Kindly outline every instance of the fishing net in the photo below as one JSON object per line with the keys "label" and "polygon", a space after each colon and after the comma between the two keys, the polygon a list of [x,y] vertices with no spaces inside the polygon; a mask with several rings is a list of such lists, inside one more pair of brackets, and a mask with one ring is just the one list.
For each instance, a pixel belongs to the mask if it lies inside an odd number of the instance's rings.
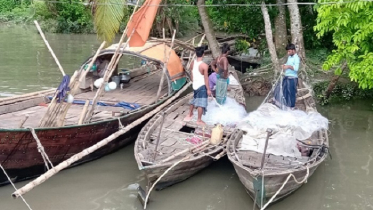
{"label": "fishing net", "polygon": [[[225,103],[222,105],[218,105],[216,101],[212,99],[211,98],[208,102],[207,111],[205,115],[202,115],[202,119],[206,124],[210,125],[214,125],[219,123],[223,125],[224,126],[228,126],[232,127],[234,126],[244,118],[247,114],[245,107],[240,104],[233,99],[234,98],[227,97]],[[196,121],[197,117],[197,111],[195,110],[193,115]]]}
{"label": "fishing net", "polygon": [[[273,133],[268,142],[267,153],[276,155],[280,155],[294,157],[299,157],[302,155],[297,146],[298,140],[309,140],[315,132],[324,129],[328,129],[328,120],[315,110],[311,109],[304,109],[304,103],[307,98],[298,97],[298,100],[294,110],[289,108],[286,98],[283,93],[283,83],[282,79],[278,79],[274,87],[268,95],[266,99],[257,109],[249,114],[236,126],[246,132],[241,143],[241,150],[250,150],[262,153],[264,151],[264,147],[267,135],[267,129],[271,129]],[[308,90],[303,92],[309,94]],[[298,111],[298,107],[302,107]]]}

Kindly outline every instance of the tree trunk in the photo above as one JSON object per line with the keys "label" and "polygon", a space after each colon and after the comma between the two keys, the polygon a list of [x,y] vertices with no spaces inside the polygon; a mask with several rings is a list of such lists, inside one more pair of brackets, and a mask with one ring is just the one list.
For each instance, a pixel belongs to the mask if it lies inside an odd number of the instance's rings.
{"label": "tree trunk", "polygon": [[[288,42],[287,37],[286,17],[285,6],[281,5],[279,6],[278,7],[279,13],[276,18],[275,21],[275,44],[277,53],[282,57],[283,56],[286,54],[286,50],[285,49]],[[277,0],[277,4],[283,4],[284,2],[284,0]]]}
{"label": "tree trunk", "polygon": [[289,14],[290,12],[291,29],[292,43],[296,45],[297,53],[301,57],[303,64],[306,58],[305,53],[304,41],[303,38],[303,33],[300,14],[299,9],[297,4],[297,0],[288,0],[289,6],[288,4]]}
{"label": "tree trunk", "polygon": [[344,62],[341,68],[341,74],[339,75],[334,75],[331,80],[327,88],[324,93],[324,98],[327,99],[329,98],[338,81],[340,77],[343,73],[345,70],[347,66],[347,62]]}
{"label": "tree trunk", "polygon": [[264,2],[265,1],[262,1],[261,8],[265,25],[265,30],[266,38],[269,50],[271,57],[272,62],[276,75],[281,70],[278,59],[274,43],[273,42],[272,30],[271,25],[270,19],[267,8]]}
{"label": "tree trunk", "polygon": [[212,24],[209,17],[208,16],[205,5],[205,0],[198,0],[197,4],[199,13],[201,18],[202,25],[204,29],[206,36],[206,38],[209,43],[209,48],[211,49],[212,55],[214,59],[218,57],[220,55],[220,51],[218,43],[216,39]]}

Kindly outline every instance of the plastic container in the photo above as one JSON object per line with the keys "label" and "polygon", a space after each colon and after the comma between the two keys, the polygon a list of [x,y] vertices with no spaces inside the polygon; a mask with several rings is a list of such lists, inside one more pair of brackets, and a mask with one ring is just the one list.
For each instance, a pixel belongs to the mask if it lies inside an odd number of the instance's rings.
{"label": "plastic container", "polygon": [[211,144],[216,145],[221,143],[223,135],[223,129],[221,125],[222,124],[218,124],[217,126],[212,129],[211,137],[210,142]]}
{"label": "plastic container", "polygon": [[110,79],[114,82],[115,82],[117,87],[120,85],[120,77],[118,76],[114,76]]}

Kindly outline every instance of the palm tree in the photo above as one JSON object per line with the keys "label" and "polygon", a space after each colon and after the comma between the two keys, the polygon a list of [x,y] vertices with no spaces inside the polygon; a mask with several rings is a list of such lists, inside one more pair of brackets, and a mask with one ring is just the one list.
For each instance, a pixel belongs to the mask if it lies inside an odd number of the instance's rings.
{"label": "palm tree", "polygon": [[121,24],[125,16],[127,15],[128,11],[127,3],[133,3],[133,0],[122,1],[124,0],[89,0],[93,17],[94,23],[95,28],[99,39],[104,40],[108,43],[111,43],[115,37],[116,33],[118,33]]}

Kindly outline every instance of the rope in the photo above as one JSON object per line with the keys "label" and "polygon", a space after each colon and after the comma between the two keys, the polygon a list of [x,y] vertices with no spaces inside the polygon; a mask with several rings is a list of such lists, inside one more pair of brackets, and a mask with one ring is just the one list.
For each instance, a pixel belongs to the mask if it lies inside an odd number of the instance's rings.
{"label": "rope", "polygon": [[185,157],[175,163],[170,167],[155,181],[152,186],[149,190],[146,197],[144,207],[144,209],[146,209],[148,198],[149,200],[149,196],[151,192],[155,186],[169,171],[180,163],[189,158],[190,158],[191,155],[189,155]]}
{"label": "rope", "polygon": [[121,122],[120,117],[116,118],[118,119],[119,127],[119,129],[123,129],[124,127],[122,123]]}
{"label": "rope", "polygon": [[[309,175],[309,168],[307,165],[307,173],[303,180],[299,181],[296,178],[292,173],[288,175],[287,179],[285,181],[280,188],[271,198],[260,210],[262,210],[266,209],[271,202],[273,202],[273,201],[275,198],[281,191],[287,183],[292,176],[294,180],[297,184],[301,184],[308,181],[307,180],[307,179]],[[262,184],[262,199],[263,197],[263,185],[265,184]],[[264,172],[263,174],[263,181],[264,179]]]}
{"label": "rope", "polygon": [[276,88],[276,84],[277,84],[280,78],[282,78],[282,74],[280,72],[280,74],[273,85],[272,86],[271,91],[269,91],[267,95],[261,104],[262,105],[266,102],[270,94],[272,94],[272,93],[275,89]]}
{"label": "rope", "polygon": [[[8,180],[16,191],[17,191],[17,189],[14,184],[11,180],[10,178],[1,164],[0,163],[0,167],[7,178]],[[21,198],[26,205],[29,209],[29,210],[33,210],[32,209],[30,206],[23,197],[24,196],[20,195]]]}
{"label": "rope", "polygon": [[28,128],[31,132],[34,138],[37,143],[38,152],[42,154],[41,155],[44,161],[45,165],[48,170],[50,169],[48,163],[52,166],[52,168],[54,167],[48,156],[45,151],[44,148],[36,134],[34,128]]}

